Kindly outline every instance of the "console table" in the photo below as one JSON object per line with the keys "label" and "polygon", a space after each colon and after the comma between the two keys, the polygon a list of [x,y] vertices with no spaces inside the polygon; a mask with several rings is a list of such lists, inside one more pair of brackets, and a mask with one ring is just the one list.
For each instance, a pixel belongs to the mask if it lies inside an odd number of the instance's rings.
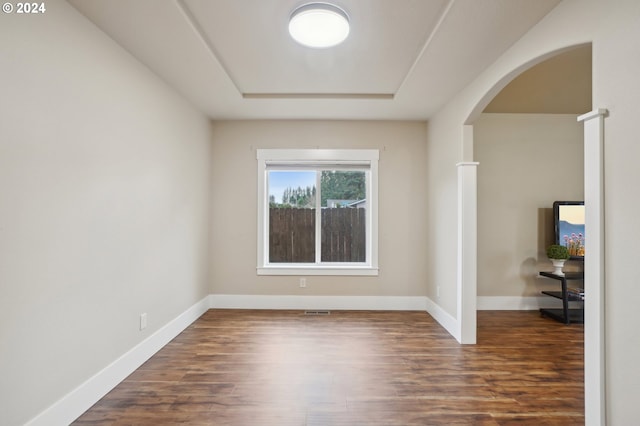
{"label": "console table", "polygon": [[541,315],[550,317],[566,324],[575,323],[584,323],[584,308],[576,309],[569,309],[569,301],[584,301],[579,296],[568,292],[567,285],[567,281],[584,281],[584,272],[568,272],[563,275],[558,275],[551,272],[540,272],[540,275],[549,278],[560,281],[561,285],[561,291],[542,291],[543,294],[562,300],[562,309],[548,309],[544,308],[540,309]]}

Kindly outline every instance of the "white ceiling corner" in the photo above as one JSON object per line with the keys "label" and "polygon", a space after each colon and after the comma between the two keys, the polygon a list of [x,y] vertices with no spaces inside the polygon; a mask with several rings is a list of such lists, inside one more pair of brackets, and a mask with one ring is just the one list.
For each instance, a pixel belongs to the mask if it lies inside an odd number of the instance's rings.
{"label": "white ceiling corner", "polygon": [[290,13],[301,4],[300,0],[103,0],[68,0],[71,4],[127,50],[213,119],[426,119],[488,66],[554,7],[561,0],[337,0],[333,2],[349,14],[352,26],[350,35],[342,45],[327,49],[307,49],[288,37],[287,26]]}

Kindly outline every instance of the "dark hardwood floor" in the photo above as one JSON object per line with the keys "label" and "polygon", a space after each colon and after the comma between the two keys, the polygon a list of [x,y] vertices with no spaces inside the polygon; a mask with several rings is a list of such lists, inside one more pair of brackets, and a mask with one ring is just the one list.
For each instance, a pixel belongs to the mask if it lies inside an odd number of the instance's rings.
{"label": "dark hardwood floor", "polygon": [[374,312],[334,311],[328,316],[306,316],[299,311],[210,310],[78,419],[74,424],[155,425],[161,424],[218,425],[423,425],[584,425],[583,325],[566,326],[531,311],[482,311],[478,313],[478,344],[461,346],[425,312]]}

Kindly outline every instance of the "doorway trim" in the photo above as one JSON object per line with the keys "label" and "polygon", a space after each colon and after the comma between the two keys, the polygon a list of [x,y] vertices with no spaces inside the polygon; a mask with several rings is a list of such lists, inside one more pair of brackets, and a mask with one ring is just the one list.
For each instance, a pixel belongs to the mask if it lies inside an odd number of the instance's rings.
{"label": "doorway trim", "polygon": [[[458,226],[457,281],[458,305],[457,338],[461,344],[476,344],[477,338],[477,172],[478,162],[462,162],[457,164],[458,172]],[[469,132],[465,132],[466,138],[473,135]],[[473,126],[465,126],[466,130]]]}
{"label": "doorway trim", "polygon": [[604,210],[605,206],[604,179],[604,118],[609,114],[606,109],[601,108],[580,116],[576,119],[584,124],[584,142],[585,234],[590,237],[587,243],[588,253],[584,259],[585,287],[585,315],[584,338],[585,396],[585,425],[606,425],[605,370],[606,365],[605,352],[605,255]]}

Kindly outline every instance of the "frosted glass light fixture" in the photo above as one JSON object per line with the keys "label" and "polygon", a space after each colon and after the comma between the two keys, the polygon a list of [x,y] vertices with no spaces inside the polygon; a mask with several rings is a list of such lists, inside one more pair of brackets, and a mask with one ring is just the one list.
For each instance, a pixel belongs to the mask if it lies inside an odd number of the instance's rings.
{"label": "frosted glass light fixture", "polygon": [[289,32],[293,39],[302,45],[314,48],[325,48],[334,46],[343,42],[349,34],[349,19],[347,14],[340,8],[334,5],[326,3],[309,3],[299,7],[292,12],[289,23]]}

